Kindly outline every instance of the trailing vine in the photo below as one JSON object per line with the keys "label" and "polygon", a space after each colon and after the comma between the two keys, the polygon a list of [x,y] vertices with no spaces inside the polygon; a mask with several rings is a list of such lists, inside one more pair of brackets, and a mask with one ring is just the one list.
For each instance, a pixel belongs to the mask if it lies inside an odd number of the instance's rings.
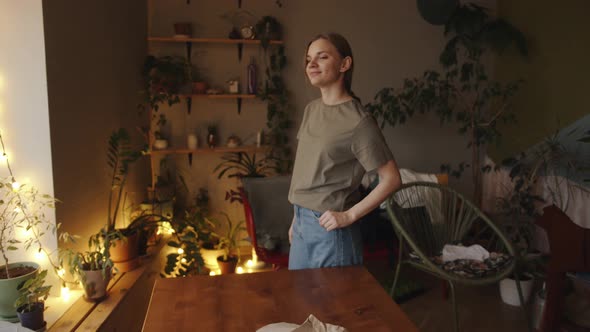
{"label": "trailing vine", "polygon": [[292,168],[293,163],[292,156],[292,152],[289,146],[289,139],[287,132],[292,126],[292,121],[289,116],[289,94],[282,76],[282,71],[287,63],[283,45],[275,48],[265,48],[265,79],[263,89],[257,96],[267,102],[267,126],[269,133],[270,144],[272,148],[268,155],[268,159],[277,173],[281,174],[289,172]]}

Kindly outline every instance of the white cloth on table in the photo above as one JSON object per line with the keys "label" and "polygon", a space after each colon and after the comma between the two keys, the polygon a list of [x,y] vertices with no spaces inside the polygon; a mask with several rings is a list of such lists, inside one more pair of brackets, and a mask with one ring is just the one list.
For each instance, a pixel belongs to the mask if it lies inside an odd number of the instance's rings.
{"label": "white cloth on table", "polygon": [[275,323],[267,325],[257,330],[256,332],[347,332],[348,330],[343,327],[325,323],[322,322],[313,315],[310,315],[304,323],[300,325],[289,323],[282,322],[280,323]]}
{"label": "white cloth on table", "polygon": [[566,178],[558,176],[541,176],[539,180],[541,188],[541,196],[544,200],[546,205],[554,204],[559,208],[575,223],[583,228],[590,229],[590,188],[585,188],[581,185]]}
{"label": "white cloth on table", "polygon": [[446,244],[443,248],[442,254],[442,258],[443,262],[453,261],[460,259],[467,259],[471,260],[482,261],[482,262],[490,256],[489,252],[481,246],[476,244],[468,247],[463,246],[451,245]]}

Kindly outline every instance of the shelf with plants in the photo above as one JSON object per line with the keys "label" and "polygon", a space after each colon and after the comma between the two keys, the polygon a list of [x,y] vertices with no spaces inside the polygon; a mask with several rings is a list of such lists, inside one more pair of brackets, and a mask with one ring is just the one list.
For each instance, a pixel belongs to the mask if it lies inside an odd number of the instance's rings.
{"label": "shelf with plants", "polygon": [[271,146],[260,146],[260,147],[252,145],[252,146],[226,147],[203,148],[191,149],[187,148],[171,149],[163,149],[159,150],[155,149],[148,152],[153,155],[181,154],[189,154],[196,153],[194,154],[217,153],[245,152],[266,152]]}
{"label": "shelf with plants", "polygon": [[[259,39],[240,39],[218,38],[187,38],[165,37],[148,37],[148,41],[153,42],[193,43],[203,43],[226,44],[245,44],[258,45],[263,42]],[[270,40],[268,44],[278,45],[283,44],[283,40]]]}
{"label": "shelf with plants", "polygon": [[188,94],[182,96],[185,97],[200,98],[215,99],[254,99],[258,96],[254,94]]}

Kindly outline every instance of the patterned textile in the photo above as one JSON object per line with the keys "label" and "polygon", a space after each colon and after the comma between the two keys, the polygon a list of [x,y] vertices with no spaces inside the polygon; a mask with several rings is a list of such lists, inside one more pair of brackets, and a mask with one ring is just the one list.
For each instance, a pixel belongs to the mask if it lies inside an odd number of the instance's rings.
{"label": "patterned textile", "polygon": [[[479,261],[464,259],[455,260],[444,263],[442,260],[442,255],[430,257],[432,262],[446,271],[468,278],[482,278],[491,275],[493,275],[502,270],[512,261],[513,257],[510,256],[503,253],[491,252],[489,258],[483,261]],[[413,253],[409,253],[412,260],[419,262],[421,261],[419,256]]]}

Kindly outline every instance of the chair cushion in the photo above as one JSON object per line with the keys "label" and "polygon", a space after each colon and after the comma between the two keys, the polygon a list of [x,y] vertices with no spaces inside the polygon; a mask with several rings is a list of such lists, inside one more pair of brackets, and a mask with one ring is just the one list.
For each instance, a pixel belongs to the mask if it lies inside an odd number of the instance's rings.
{"label": "chair cushion", "polygon": [[[483,261],[470,260],[466,259],[462,259],[446,262],[446,263],[442,261],[442,255],[430,257],[430,260],[445,271],[453,273],[466,278],[481,278],[496,274],[501,271],[512,261],[513,257],[503,253],[491,252],[489,258]],[[415,262],[421,262],[420,257],[412,253],[410,255],[411,260]]]}

